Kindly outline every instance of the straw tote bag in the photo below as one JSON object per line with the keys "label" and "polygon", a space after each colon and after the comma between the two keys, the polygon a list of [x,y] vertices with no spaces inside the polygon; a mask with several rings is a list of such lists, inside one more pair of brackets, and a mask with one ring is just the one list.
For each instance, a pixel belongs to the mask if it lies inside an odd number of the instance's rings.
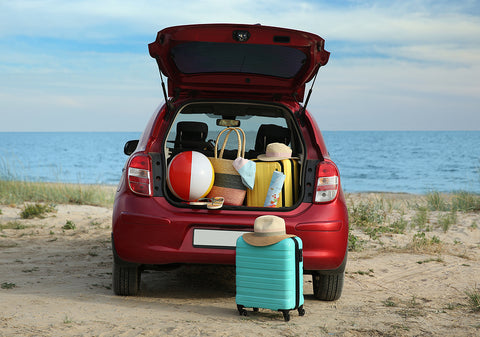
{"label": "straw tote bag", "polygon": [[[221,131],[218,135],[216,140],[214,157],[209,157],[213,167],[215,175],[214,184],[208,196],[209,198],[218,197],[223,197],[225,205],[242,205],[246,194],[246,189],[237,170],[233,166],[233,160],[223,159],[224,150],[229,137],[232,132],[236,133],[238,145],[237,157],[244,157],[245,153],[245,134],[243,130],[239,128],[232,128],[228,127]],[[220,136],[226,132],[227,132],[220,151],[217,157]]]}

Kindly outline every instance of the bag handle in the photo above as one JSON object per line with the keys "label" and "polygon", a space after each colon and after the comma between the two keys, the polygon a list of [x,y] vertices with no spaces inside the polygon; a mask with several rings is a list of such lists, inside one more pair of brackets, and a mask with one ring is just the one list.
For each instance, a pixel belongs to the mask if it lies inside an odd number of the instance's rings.
{"label": "bag handle", "polygon": [[[245,135],[244,131],[240,128],[237,128],[229,127],[224,129],[218,134],[215,144],[214,158],[217,158],[218,146],[219,140],[221,136],[224,132],[228,131],[223,142],[218,158],[223,158],[224,151],[230,134],[234,130],[237,135],[238,146],[237,157],[244,157],[245,155]],[[240,132],[242,134],[243,142],[240,136]]]}
{"label": "bag handle", "polygon": [[[241,128],[237,127],[231,127],[226,137],[234,130],[237,134],[237,138],[239,146],[239,151],[237,151],[237,157],[245,157],[245,148],[246,138],[245,133]],[[225,140],[221,150],[220,153],[220,158],[223,158],[224,149],[226,144],[226,140]],[[239,131],[242,135],[242,141],[240,141],[239,135]]]}

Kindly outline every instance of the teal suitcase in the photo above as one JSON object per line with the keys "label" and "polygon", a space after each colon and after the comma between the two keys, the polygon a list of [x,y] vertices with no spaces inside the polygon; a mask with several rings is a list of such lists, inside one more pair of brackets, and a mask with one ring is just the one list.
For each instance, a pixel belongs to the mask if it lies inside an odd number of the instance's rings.
{"label": "teal suitcase", "polygon": [[236,253],[236,303],[239,314],[246,316],[247,312],[244,308],[252,308],[257,312],[259,307],[282,312],[286,322],[290,320],[290,310],[297,310],[300,316],[305,315],[303,291],[303,269],[302,242],[299,237],[288,238],[269,246],[253,246],[246,243],[241,236],[237,239]]}

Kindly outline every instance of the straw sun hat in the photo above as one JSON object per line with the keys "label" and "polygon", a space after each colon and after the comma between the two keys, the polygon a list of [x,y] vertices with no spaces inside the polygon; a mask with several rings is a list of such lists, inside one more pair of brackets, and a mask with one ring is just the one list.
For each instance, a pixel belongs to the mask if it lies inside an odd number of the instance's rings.
{"label": "straw sun hat", "polygon": [[294,158],[290,155],[292,155],[292,149],[288,146],[282,143],[271,143],[267,145],[265,154],[258,155],[257,158],[262,161],[274,161],[291,158],[292,159],[297,159],[299,158]]}
{"label": "straw sun hat", "polygon": [[292,237],[296,236],[287,234],[286,233],[285,226],[285,222],[283,218],[277,216],[271,215],[265,215],[256,218],[254,224],[254,232],[250,233],[246,233],[242,236],[245,242],[253,246],[266,246],[274,244],[286,238]]}

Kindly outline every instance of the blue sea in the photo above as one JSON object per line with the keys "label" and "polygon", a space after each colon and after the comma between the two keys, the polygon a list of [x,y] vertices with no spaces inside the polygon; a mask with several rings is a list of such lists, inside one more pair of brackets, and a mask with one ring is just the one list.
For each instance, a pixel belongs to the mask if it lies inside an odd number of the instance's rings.
{"label": "blue sea", "polygon": [[[480,131],[325,131],[323,135],[331,157],[339,167],[344,192],[367,192],[371,191],[398,192],[421,194],[431,191],[449,192],[461,190],[480,193]],[[127,158],[123,153],[124,143],[128,140],[139,138],[141,132],[0,132],[0,179],[35,181],[117,185],[124,165]]]}

